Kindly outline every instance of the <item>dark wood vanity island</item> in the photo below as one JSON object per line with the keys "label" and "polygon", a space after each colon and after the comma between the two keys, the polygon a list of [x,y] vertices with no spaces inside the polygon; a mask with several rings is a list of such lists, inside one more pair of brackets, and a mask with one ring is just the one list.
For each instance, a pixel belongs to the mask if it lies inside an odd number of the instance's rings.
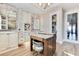
{"label": "dark wood vanity island", "polygon": [[30,36],[31,40],[30,38],[30,50],[33,51],[32,44],[33,46],[32,42],[33,43],[32,41],[34,40],[42,43],[43,45],[43,52],[42,52],[44,56],[53,56],[54,52],[55,54],[56,46],[56,34],[51,35],[43,34],[34,34]]}

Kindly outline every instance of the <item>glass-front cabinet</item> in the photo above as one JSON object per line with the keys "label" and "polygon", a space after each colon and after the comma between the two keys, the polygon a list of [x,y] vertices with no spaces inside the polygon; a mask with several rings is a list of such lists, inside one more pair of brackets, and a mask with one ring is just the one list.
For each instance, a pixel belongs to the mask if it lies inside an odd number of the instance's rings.
{"label": "glass-front cabinet", "polygon": [[16,29],[16,11],[11,8],[13,7],[11,7],[6,4],[0,4],[1,5],[0,8],[0,30],[12,30]]}
{"label": "glass-front cabinet", "polygon": [[8,18],[8,29],[11,30],[15,30],[16,28],[16,12],[14,11],[7,11],[9,12],[7,16]]}
{"label": "glass-front cabinet", "polygon": [[0,30],[3,30],[8,29],[7,26],[7,15],[6,17],[7,13],[6,10],[7,12],[7,6],[3,4],[0,4]]}
{"label": "glass-front cabinet", "polygon": [[53,16],[52,14],[52,32],[53,34],[55,31],[55,34],[57,29],[56,28],[57,16],[55,13]]}
{"label": "glass-front cabinet", "polygon": [[78,29],[77,31],[78,27],[78,22],[77,24],[78,20],[78,13],[76,12],[72,13],[68,13],[66,14],[66,18],[65,22],[66,20],[65,25],[65,31],[66,29],[65,33],[66,35],[65,34],[66,40],[73,41],[78,41]]}

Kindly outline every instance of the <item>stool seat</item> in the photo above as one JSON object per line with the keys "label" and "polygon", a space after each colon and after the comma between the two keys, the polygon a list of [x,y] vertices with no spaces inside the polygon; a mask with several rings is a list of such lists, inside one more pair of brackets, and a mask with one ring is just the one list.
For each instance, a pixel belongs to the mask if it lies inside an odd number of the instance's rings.
{"label": "stool seat", "polygon": [[42,53],[43,49],[43,44],[38,42],[34,42],[33,45],[33,50],[37,52],[39,55],[41,51]]}
{"label": "stool seat", "polygon": [[43,50],[43,46],[35,46],[35,51],[40,52]]}

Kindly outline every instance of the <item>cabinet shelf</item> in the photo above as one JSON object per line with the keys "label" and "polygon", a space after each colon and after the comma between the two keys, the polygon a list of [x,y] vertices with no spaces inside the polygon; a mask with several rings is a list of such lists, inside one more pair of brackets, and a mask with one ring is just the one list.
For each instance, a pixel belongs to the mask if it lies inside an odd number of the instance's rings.
{"label": "cabinet shelf", "polygon": [[[1,24],[0,27],[1,29],[0,30],[5,30],[3,29],[7,30],[11,29],[12,30],[13,28],[13,31],[16,27],[16,14],[10,14],[10,13],[6,15],[2,14],[0,14],[0,21],[1,19],[0,24]],[[7,12],[7,11],[6,10],[6,12]]]}

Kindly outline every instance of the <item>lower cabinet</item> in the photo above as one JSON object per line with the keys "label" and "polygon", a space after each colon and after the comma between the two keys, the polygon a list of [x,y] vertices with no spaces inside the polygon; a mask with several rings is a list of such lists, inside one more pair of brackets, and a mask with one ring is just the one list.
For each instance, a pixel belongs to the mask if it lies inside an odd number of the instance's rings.
{"label": "lower cabinet", "polygon": [[1,33],[0,36],[0,51],[3,50],[7,49],[8,47],[8,38],[7,34],[5,34]]}
{"label": "lower cabinet", "polygon": [[0,51],[1,51],[13,48],[18,47],[18,37],[17,33],[0,33]]}
{"label": "lower cabinet", "polygon": [[14,33],[11,33],[7,35],[9,36],[8,41],[9,39],[8,43],[9,41],[8,46],[10,48],[19,46],[18,45],[18,35]]}
{"label": "lower cabinet", "polygon": [[19,44],[24,44],[22,43],[26,42],[30,40],[30,34],[27,32],[21,32],[23,33],[19,33]]}

